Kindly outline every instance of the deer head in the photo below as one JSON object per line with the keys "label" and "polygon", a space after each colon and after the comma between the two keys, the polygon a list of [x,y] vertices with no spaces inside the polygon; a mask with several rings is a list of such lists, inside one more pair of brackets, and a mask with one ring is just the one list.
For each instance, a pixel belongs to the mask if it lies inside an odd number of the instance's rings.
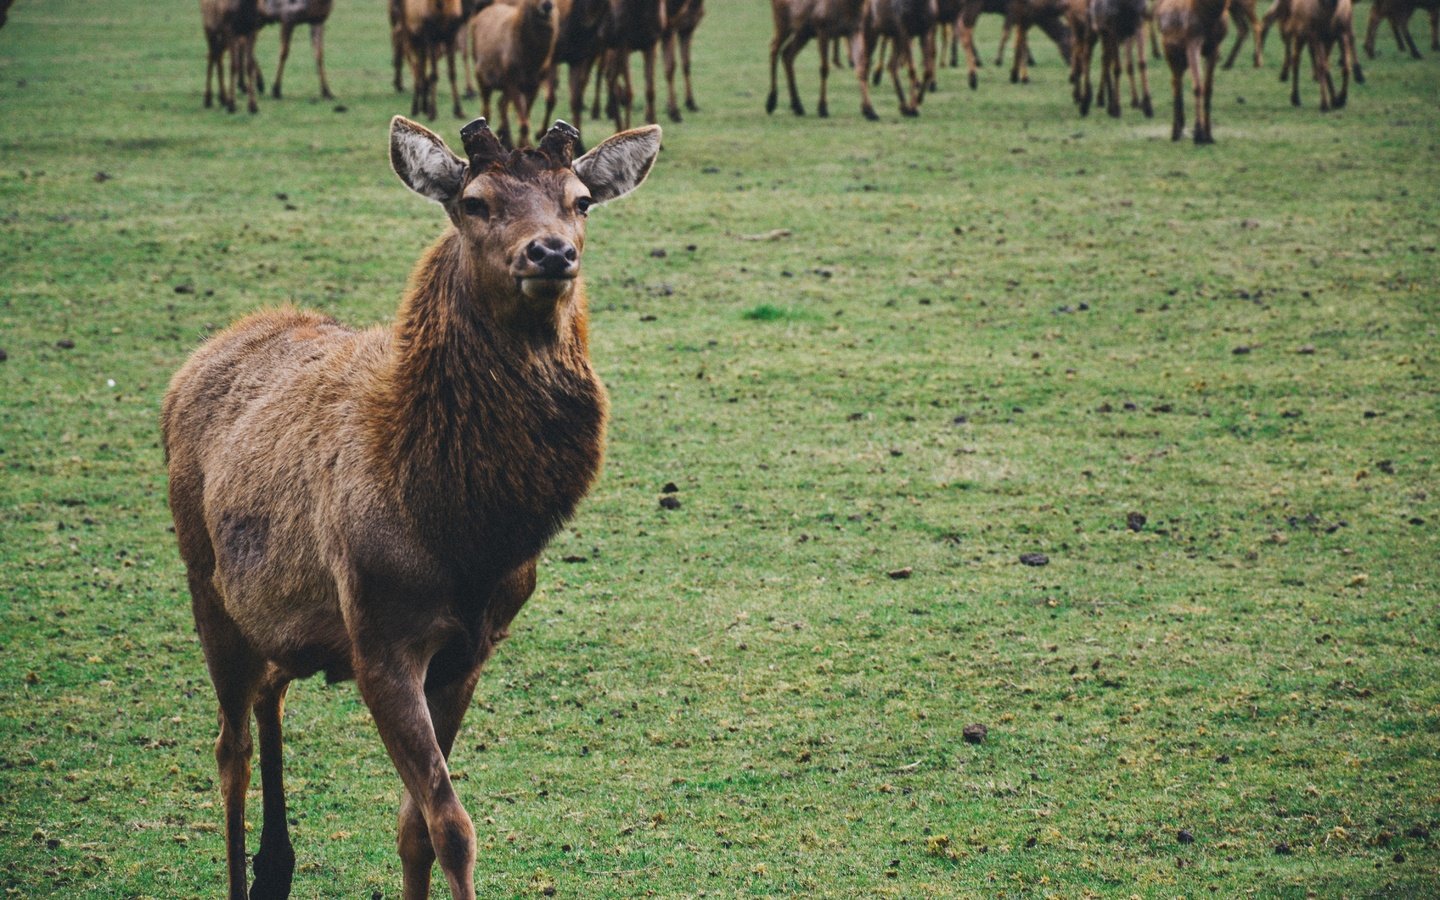
{"label": "deer head", "polygon": [[578,158],[571,159],[580,135],[573,127],[558,119],[534,149],[506,151],[483,118],[473,121],[460,132],[467,158],[456,156],[433,131],[397,115],[391,122],[390,149],[392,166],[403,182],[418,194],[442,204],[462,243],[463,263],[479,294],[524,314],[549,319],[571,296],[579,274],[586,218],[591,208],[629,193],[645,180],[660,150],[660,127],[652,125],[616,134]]}

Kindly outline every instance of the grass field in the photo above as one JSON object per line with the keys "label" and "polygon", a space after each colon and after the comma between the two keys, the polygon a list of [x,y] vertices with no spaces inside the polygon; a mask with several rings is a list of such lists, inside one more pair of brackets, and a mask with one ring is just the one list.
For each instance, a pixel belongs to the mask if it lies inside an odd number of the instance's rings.
{"label": "grass field", "polygon": [[[1431,896],[1440,891],[1440,404],[1436,345],[1440,316],[1440,54],[1403,59],[1386,35],[1346,110],[1321,116],[1313,83],[1292,110],[1272,38],[1266,67],[1218,73],[1212,148],[1168,141],[1168,75],[1153,69],[1158,118],[1078,118],[1050,44],[1022,88],[988,65],[974,93],[948,68],[918,120],[900,120],[888,87],[875,91],[882,122],[863,122],[852,74],[833,74],[829,120],[764,114],[770,13],[763,0],[714,0],[696,39],[697,113],[666,129],[665,153],[643,191],[592,216],[588,254],[593,352],[615,406],[606,473],[577,518],[547,552],[539,589],[486,674],[451,763],[479,834],[481,895],[507,897]],[[386,122],[410,104],[390,90],[384,4],[343,0],[327,32],[333,102],[321,102],[303,41],[290,58],[285,101],[264,100],[258,116],[202,109],[203,40],[194,4],[19,0],[0,36],[0,587],[0,887],[18,897],[215,897],[225,869],[214,758],[215,711],[169,526],[157,410],[168,376],[209,331],[254,308],[291,301],[364,325],[391,317],[410,265],[443,228],[441,211],[407,193],[386,164]],[[400,786],[353,686],[309,681],[291,689],[286,748],[299,897],[398,897],[394,828]],[[800,59],[801,93],[814,108],[817,58]],[[984,18],[980,44],[993,56],[999,22]],[[277,38],[266,32],[259,53],[269,74]],[[668,481],[681,507],[658,506]],[[458,121],[437,125],[458,146]]]}

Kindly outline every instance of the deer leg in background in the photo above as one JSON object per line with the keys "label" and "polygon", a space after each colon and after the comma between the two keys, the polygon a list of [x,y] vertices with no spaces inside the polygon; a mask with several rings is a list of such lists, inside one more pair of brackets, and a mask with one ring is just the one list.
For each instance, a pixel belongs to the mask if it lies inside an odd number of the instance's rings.
{"label": "deer leg in background", "polygon": [[1187,63],[1186,55],[1184,49],[1167,46],[1165,50],[1166,59],[1171,72],[1173,113],[1172,120],[1172,141],[1182,140],[1184,127],[1183,78]]}
{"label": "deer leg in background", "polygon": [[262,686],[255,707],[262,785],[263,819],[259,849],[253,860],[255,880],[250,893],[251,900],[289,897],[295,860],[289,835],[283,777],[283,746],[281,725],[288,682],[273,674]]}
{"label": "deer leg in background", "polygon": [[272,86],[272,96],[279,100],[282,96],[282,80],[284,68],[289,54],[292,35],[295,26],[291,23],[281,22],[280,51],[276,74]]}
{"label": "deer leg in background", "polygon": [[1353,33],[1347,28],[1342,33],[1338,42],[1338,52],[1341,75],[1341,87],[1334,97],[1333,105],[1336,110],[1342,108],[1347,104],[1349,86],[1354,58]]}
{"label": "deer leg in background", "polygon": [[462,53],[462,68],[464,72],[465,85],[464,98],[473,100],[478,94],[478,82],[476,74],[479,60],[471,30],[468,23],[462,25],[457,35],[457,40],[461,41]]}
{"label": "deer leg in background", "polygon": [[252,76],[247,83],[248,110],[251,114],[258,112],[258,103],[256,97],[257,90],[263,91],[263,84],[260,80],[258,68],[254,58],[254,43],[255,37],[253,34],[239,40],[238,45],[243,47],[241,58],[248,66]]}
{"label": "deer leg in background", "polygon": [[905,65],[912,88],[910,97],[914,96],[915,69],[911,51],[911,39],[907,36],[902,37],[892,36],[890,40],[890,55],[888,67],[897,96],[899,108],[902,116],[911,117],[918,115],[918,111],[911,102],[907,101],[907,97],[899,76],[901,64]]}
{"label": "deer leg in background", "polygon": [[937,44],[940,27],[937,23],[928,29],[921,35],[920,41],[922,54],[922,72],[923,76],[916,102],[917,107],[923,100],[925,93],[938,91],[937,73],[938,63],[938,49]]}
{"label": "deer leg in background", "polygon": [[324,66],[324,34],[325,22],[310,24],[310,37],[315,59],[320,85],[322,99],[333,100],[334,96],[329,87]]}
{"label": "deer leg in background", "polygon": [[1203,142],[1197,134],[1196,143],[1214,144],[1211,114],[1211,104],[1213,92],[1214,73],[1218,59],[1218,48],[1212,53],[1204,54],[1200,42],[1196,41],[1196,52],[1200,54],[1200,61],[1203,73],[1203,99],[1198,102],[1196,112],[1198,133],[1200,119],[1203,114]]}
{"label": "deer leg in background", "polygon": [[1028,73],[1025,67],[1025,59],[1028,54],[1026,46],[1026,26],[1018,23],[1015,28],[1016,34],[1010,78],[1011,83],[1028,83]]}
{"label": "deer leg in background", "polygon": [[689,31],[680,35],[680,49],[681,67],[685,90],[685,107],[688,111],[695,112],[700,111],[694,98],[691,74],[691,51],[694,31]]}
{"label": "deer leg in background", "polygon": [[995,65],[998,67],[1003,65],[1004,54],[1006,45],[1011,35],[1014,24],[1008,15],[1002,27],[1002,33],[995,61]]}
{"label": "deer leg in background", "polygon": [[869,90],[869,81],[871,61],[871,49],[874,36],[863,29],[856,34],[851,46],[852,52],[852,65],[857,75],[861,96],[861,113],[867,120],[876,121],[879,117],[872,105]]}
{"label": "deer leg in background", "polygon": [[1315,77],[1320,86],[1321,98],[1321,112],[1328,112],[1335,108],[1334,103],[1335,88],[1329,68],[1329,50],[1324,39],[1317,36],[1311,39],[1311,53],[1315,71]]}
{"label": "deer leg in background", "polygon": [[678,36],[672,32],[664,36],[662,49],[664,73],[667,85],[667,115],[672,122],[678,123],[683,121],[677,99],[674,81],[675,77]]}
{"label": "deer leg in background", "polygon": [[875,50],[874,73],[872,79],[872,86],[879,86],[881,82],[887,63],[887,54],[890,50],[889,44],[890,40],[887,36],[877,35],[875,42]]}
{"label": "deer leg in background", "polygon": [[216,68],[220,68],[220,81],[221,101],[223,106],[223,92],[224,88],[223,77],[223,66],[217,60],[216,41],[211,35],[207,34],[207,58],[203,104],[205,108],[211,108],[213,103],[212,84],[212,74]]}
{"label": "deer leg in background", "polygon": [[653,124],[657,121],[656,110],[656,91],[655,82],[656,70],[656,46],[652,44],[641,51],[642,56],[645,82],[645,124]]}
{"label": "deer leg in background", "polygon": [[454,117],[458,119],[465,118],[461,104],[461,95],[457,86],[455,59],[456,41],[452,39],[445,47],[447,66],[447,73],[452,95]]}
{"label": "deer leg in background", "polygon": [[1248,32],[1245,23],[1236,22],[1236,38],[1228,55],[1222,67],[1227,71],[1232,68],[1246,40]]}
{"label": "deer leg in background", "polygon": [[[778,83],[777,72],[780,56],[783,48],[794,36],[792,32],[781,33],[777,24],[777,33],[772,39],[770,46],[770,89],[766,102],[766,113],[772,115],[778,104]],[[789,85],[793,104],[798,99],[792,77]]]}
{"label": "deer leg in background", "polygon": [[817,116],[823,118],[828,117],[828,103],[827,96],[828,78],[830,70],[830,53],[832,49],[830,45],[832,40],[839,41],[822,35],[818,39],[818,46],[820,58],[820,92],[817,107]]}
{"label": "deer leg in background", "polygon": [[1141,99],[1140,108],[1145,118],[1154,118],[1154,109],[1151,94],[1148,83],[1148,67],[1144,42],[1138,33],[1134,39],[1135,52],[1138,57],[1138,64],[1141,92]]}
{"label": "deer leg in background", "polygon": [[967,63],[967,78],[970,89],[974,90],[978,88],[978,69],[982,64],[974,45],[973,36],[973,28],[966,24],[962,15],[957,21],[956,29],[959,36],[959,41],[965,52]]}
{"label": "deer leg in background", "polygon": [[1299,107],[1301,103],[1298,87],[1300,66],[1297,60],[1302,52],[1299,37],[1297,36],[1287,42],[1287,54],[1286,65],[1289,70],[1292,86],[1290,101],[1292,106]]}

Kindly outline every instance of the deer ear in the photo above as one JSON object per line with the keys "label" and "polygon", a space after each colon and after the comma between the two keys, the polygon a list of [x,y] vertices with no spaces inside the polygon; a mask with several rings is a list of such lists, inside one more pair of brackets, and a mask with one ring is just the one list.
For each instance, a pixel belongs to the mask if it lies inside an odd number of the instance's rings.
{"label": "deer ear", "polygon": [[464,161],[448,149],[441,138],[426,128],[401,116],[395,116],[392,120],[390,134],[390,159],[394,171],[407,186],[420,195],[443,204],[453,199],[460,191],[466,166]]}
{"label": "deer ear", "polygon": [[661,128],[655,124],[615,134],[573,162],[572,168],[579,179],[590,189],[593,203],[602,203],[628,194],[643,182],[652,168],[661,146]]}

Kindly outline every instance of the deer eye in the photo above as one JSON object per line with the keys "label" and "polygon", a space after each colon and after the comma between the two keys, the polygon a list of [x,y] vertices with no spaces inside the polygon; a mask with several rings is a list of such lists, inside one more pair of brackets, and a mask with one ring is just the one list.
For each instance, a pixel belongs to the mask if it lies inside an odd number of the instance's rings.
{"label": "deer eye", "polygon": [[488,205],[481,199],[472,197],[468,197],[463,200],[463,209],[466,215],[475,216],[479,217],[483,219],[488,219],[490,213]]}
{"label": "deer eye", "polygon": [[589,197],[581,197],[576,200],[576,209],[580,216],[584,216],[588,215],[588,211],[593,204],[593,200]]}

